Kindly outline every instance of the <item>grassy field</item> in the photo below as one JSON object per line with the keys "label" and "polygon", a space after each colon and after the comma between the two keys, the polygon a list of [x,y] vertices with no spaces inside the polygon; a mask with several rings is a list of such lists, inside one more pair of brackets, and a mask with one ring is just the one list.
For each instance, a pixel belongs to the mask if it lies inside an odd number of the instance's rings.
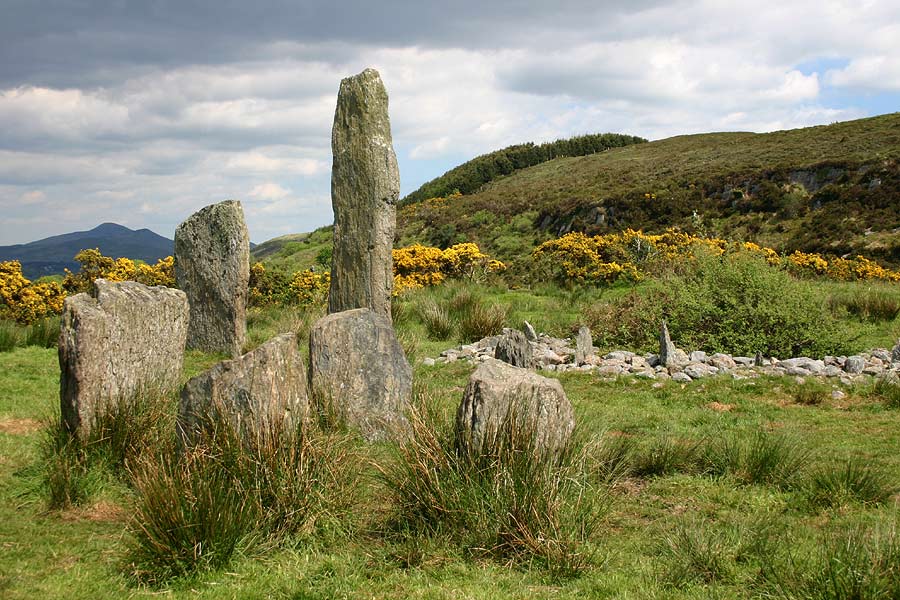
{"label": "grassy field", "polygon": [[[11,599],[157,597],[325,599],[342,598],[898,598],[900,582],[900,407],[870,381],[842,388],[845,397],[831,397],[832,383],[821,383],[813,394],[802,394],[793,378],[734,380],[724,376],[683,385],[626,378],[608,382],[587,374],[557,374],[575,408],[578,437],[587,444],[585,493],[600,507],[598,526],[574,547],[583,569],[563,573],[536,554],[513,557],[492,554],[466,543],[466,531],[420,532],[395,528],[397,512],[381,472],[400,459],[391,445],[350,444],[357,471],[354,502],[345,513],[324,515],[309,527],[271,544],[242,542],[226,567],[148,585],[135,579],[131,557],[139,496],[126,477],[98,467],[88,497],[78,505],[52,511],[48,508],[46,440],[58,406],[58,367],[55,349],[27,347],[0,354],[0,596]],[[420,394],[430,399],[439,423],[450,423],[472,367],[462,363],[424,367],[420,361],[458,342],[453,332],[444,340],[432,339],[417,312],[423,303],[447,304],[463,290],[449,286],[414,295],[397,306],[395,317],[400,336],[411,357]],[[541,330],[561,335],[570,331],[586,304],[597,300],[587,293],[483,288],[475,291],[502,307],[508,325],[527,318]],[[251,317],[251,346],[281,329],[307,330],[313,318],[285,308]],[[876,327],[860,348],[888,344],[898,332],[896,320]],[[211,365],[219,357],[188,353],[186,377]],[[616,289],[603,292],[607,297],[628,292]],[[541,549],[553,540],[537,540]]]}

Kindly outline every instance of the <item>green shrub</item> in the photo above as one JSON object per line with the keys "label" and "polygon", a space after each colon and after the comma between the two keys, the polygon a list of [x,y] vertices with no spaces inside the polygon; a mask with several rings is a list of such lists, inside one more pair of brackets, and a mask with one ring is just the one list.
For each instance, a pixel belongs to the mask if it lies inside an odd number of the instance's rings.
{"label": "green shrub", "polygon": [[396,446],[391,460],[379,467],[380,477],[390,493],[395,512],[394,529],[401,539],[437,537],[458,545],[471,554],[493,556],[505,561],[536,562],[558,575],[574,574],[591,563],[591,555],[586,544],[598,525],[607,496],[590,485],[585,447],[571,444],[559,453],[549,456],[534,446],[535,424],[509,416],[496,431],[486,433],[480,452],[468,452],[458,446],[453,426],[446,425],[426,403],[410,413],[411,432],[408,440]]}
{"label": "green shrub", "polygon": [[851,349],[852,337],[824,306],[824,298],[812,282],[796,280],[783,270],[771,266],[762,258],[743,253],[715,256],[699,253],[696,258],[681,265],[678,272],[649,282],[643,289],[605,306],[596,306],[585,316],[602,345],[648,350],[656,350],[659,323],[666,318],[674,342],[681,347],[753,356],[757,352],[781,357],[805,355],[847,354]]}

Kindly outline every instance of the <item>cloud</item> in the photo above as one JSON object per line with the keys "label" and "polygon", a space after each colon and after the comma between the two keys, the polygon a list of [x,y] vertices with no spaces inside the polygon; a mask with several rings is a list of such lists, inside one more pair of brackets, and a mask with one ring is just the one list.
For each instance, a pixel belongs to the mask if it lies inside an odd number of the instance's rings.
{"label": "cloud", "polygon": [[179,222],[206,204],[243,195],[253,241],[329,223],[330,133],[339,79],[373,65],[380,70],[389,92],[393,134],[405,192],[458,162],[512,143],[549,140],[587,132],[620,131],[652,138],[723,129],[764,131],[817,124],[867,115],[860,98],[871,92],[893,94],[900,106],[900,6],[896,2],[847,0],[738,3],[713,0],[641,1],[539,0],[485,2],[346,2],[261,0],[256,2],[190,0],[131,3],[109,0],[69,3],[36,0],[5,5],[0,30],[0,146],[0,245],[114,221],[149,227],[170,236]]}

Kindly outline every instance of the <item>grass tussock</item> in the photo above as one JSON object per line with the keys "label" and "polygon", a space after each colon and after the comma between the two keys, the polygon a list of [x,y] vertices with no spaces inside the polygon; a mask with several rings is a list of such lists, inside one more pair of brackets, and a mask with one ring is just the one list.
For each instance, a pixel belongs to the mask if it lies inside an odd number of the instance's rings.
{"label": "grass tussock", "polygon": [[63,509],[89,501],[105,480],[116,479],[128,483],[128,471],[143,455],[155,453],[170,446],[173,441],[167,433],[174,431],[173,409],[175,400],[172,395],[151,388],[120,402],[107,404],[104,410],[99,411],[94,415],[88,434],[77,435],[69,432],[59,418],[47,422],[41,448],[45,470],[45,482],[48,493],[48,504],[51,509]]}
{"label": "grass tussock", "polygon": [[812,600],[886,600],[900,598],[900,534],[896,523],[875,526],[851,525],[825,533],[817,545],[817,551],[811,555],[794,555],[788,561],[770,563],[764,571],[764,583],[762,587],[766,597]]}
{"label": "grass tussock", "polygon": [[856,289],[832,295],[829,299],[828,305],[832,312],[839,316],[843,313],[860,320],[875,323],[889,322],[895,320],[900,313],[900,296],[893,290],[880,287],[868,287],[864,289]]}
{"label": "grass tussock", "polygon": [[439,297],[425,296],[417,304],[416,313],[430,339],[437,341],[453,339],[466,343],[470,343],[501,332],[508,319],[510,309],[505,305],[487,300],[473,290],[459,286],[447,285],[448,291],[443,300]]}
{"label": "grass tussock", "polygon": [[884,406],[890,409],[900,409],[900,382],[895,378],[888,378],[884,377],[877,380],[874,386],[873,391],[874,396],[880,400]]}
{"label": "grass tussock", "polygon": [[796,439],[786,435],[759,430],[748,437],[740,438],[732,434],[724,434],[715,441],[708,443],[704,449],[703,458],[706,472],[716,476],[729,475],[743,485],[770,485],[787,490],[795,485],[811,460],[811,452]]}
{"label": "grass tussock", "polygon": [[269,547],[288,537],[303,534],[346,514],[354,502],[358,469],[357,456],[349,437],[325,433],[310,424],[295,428],[275,425],[252,436],[243,437],[222,419],[206,428],[206,435],[193,446],[157,457],[148,454],[133,470],[132,476],[138,499],[134,518],[130,527],[130,570],[139,581],[155,584],[180,576],[227,565],[235,555]]}
{"label": "grass tussock", "polygon": [[478,452],[462,450],[466,445],[459,444],[453,427],[441,422],[436,413],[424,403],[409,415],[411,429],[408,440],[396,446],[392,459],[379,467],[380,478],[389,492],[394,509],[393,530],[402,541],[416,538],[449,540],[471,555],[492,557],[506,562],[535,563],[560,576],[574,575],[592,563],[592,554],[589,541],[599,525],[607,495],[590,481],[587,449],[574,443],[551,456],[536,447],[534,425],[510,416],[497,430],[487,433]]}
{"label": "grass tussock", "polygon": [[824,383],[814,380],[810,380],[796,386],[791,393],[793,401],[798,404],[806,406],[818,406],[823,404],[830,398],[831,392],[831,387]]}
{"label": "grass tussock", "polygon": [[820,469],[810,476],[803,491],[806,499],[813,508],[835,507],[853,503],[873,506],[885,503],[897,489],[887,475],[876,466],[868,466],[854,460],[848,461]]}

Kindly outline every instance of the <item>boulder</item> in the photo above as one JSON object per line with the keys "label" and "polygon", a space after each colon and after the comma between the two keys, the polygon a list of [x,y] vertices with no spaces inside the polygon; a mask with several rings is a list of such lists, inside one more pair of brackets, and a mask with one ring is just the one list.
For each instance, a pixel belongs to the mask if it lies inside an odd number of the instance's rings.
{"label": "boulder", "polygon": [[844,362],[844,369],[847,373],[854,374],[862,373],[866,366],[865,359],[860,356],[849,356]]}
{"label": "boulder", "polygon": [[408,424],[404,415],[412,395],[412,371],[389,320],[385,316],[364,308],[330,314],[316,322],[310,333],[310,358],[309,371],[310,389],[318,401],[329,402],[333,410],[350,426],[358,429],[366,439],[372,441],[386,438],[404,431]]}
{"label": "boulder", "polygon": [[555,379],[546,378],[526,369],[518,368],[497,360],[488,360],[477,368],[470,378],[457,412],[456,427],[459,446],[474,454],[486,451],[485,445],[490,443],[505,426],[515,426],[517,430],[530,436],[528,443],[541,455],[547,456],[556,453],[568,443],[575,425],[573,409],[559,381]]}
{"label": "boulder", "polygon": [[517,330],[507,330],[497,343],[494,353],[494,358],[502,361],[517,367],[530,368],[533,366],[533,359],[531,346],[523,333]]}
{"label": "boulder", "polygon": [[332,132],[333,163],[331,189],[334,218],[332,266],[328,306],[329,314],[360,308],[368,308],[391,320],[391,294],[393,281],[392,250],[396,222],[395,207],[400,188],[398,164],[393,148],[388,110],[388,97],[378,71],[367,69],[361,73],[341,80]]}
{"label": "boulder", "polygon": [[164,287],[149,287],[136,282],[113,282],[97,279],[91,295],[82,293],[65,298],[58,348],[60,371],[60,401],[62,418],[68,430],[80,437],[88,435],[96,417],[110,405],[129,401],[141,393],[167,393],[175,389],[180,382],[188,322],[188,301],[183,291]]}
{"label": "boulder", "polygon": [[191,216],[179,225],[175,233],[175,273],[177,286],[187,294],[190,310],[187,347],[208,352],[220,352],[235,358],[241,354],[246,334],[246,311],[249,277],[249,236],[240,201],[230,200],[205,207]]}
{"label": "boulder", "polygon": [[307,375],[296,334],[287,333],[275,337],[252,351],[236,359],[220,362],[205,372],[189,380],[182,390],[179,404],[177,429],[181,443],[189,446],[197,442],[212,420],[228,422],[243,439],[252,439],[265,430],[277,433],[289,431],[300,424],[308,410]]}

